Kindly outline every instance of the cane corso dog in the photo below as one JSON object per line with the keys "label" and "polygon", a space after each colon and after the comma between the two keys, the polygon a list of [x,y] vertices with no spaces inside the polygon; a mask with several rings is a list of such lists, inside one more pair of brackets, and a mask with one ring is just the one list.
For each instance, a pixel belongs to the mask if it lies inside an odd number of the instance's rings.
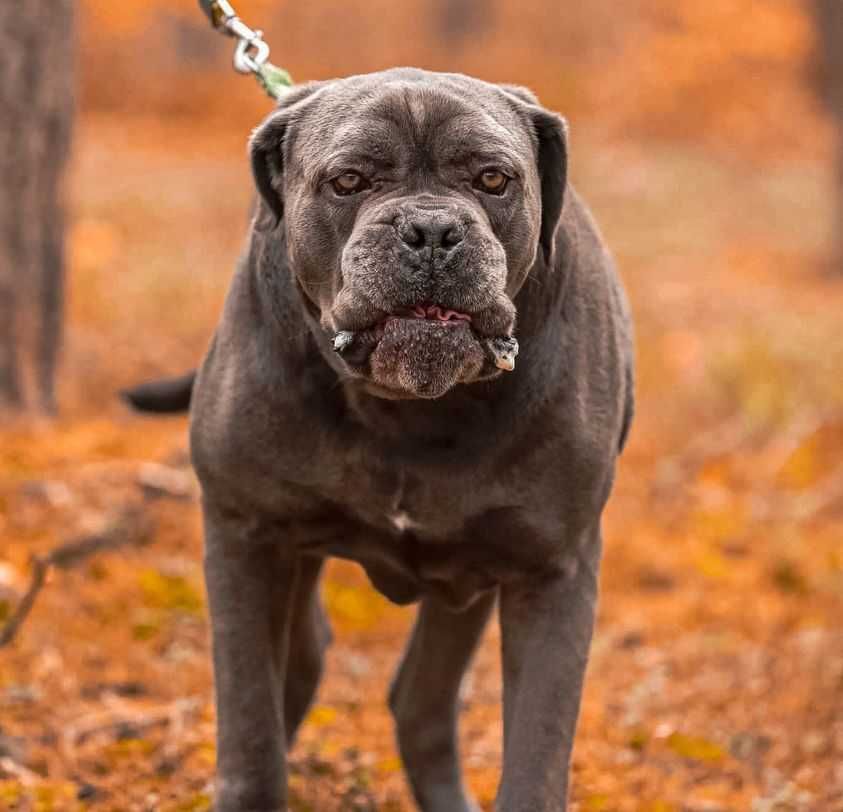
{"label": "cane corso dog", "polygon": [[233,279],[219,326],[197,375],[139,388],[128,395],[141,409],[173,410],[191,403],[191,452],[202,487],[206,543],[205,571],[211,614],[218,725],[217,812],[286,810],[285,755],[317,690],[330,633],[318,592],[320,569],[329,555],[359,562],[378,591],[399,604],[420,601],[415,627],[389,694],[400,752],[415,799],[423,812],[465,812],[475,809],[463,785],[458,759],[457,728],[460,683],[495,604],[499,604],[503,673],[503,767],[496,808],[500,812],[550,812],[566,808],[570,757],[595,614],[601,546],[600,521],[633,412],[631,327],[624,293],[595,223],[569,182],[567,124],[522,87],[496,85],[458,75],[401,69],[299,86],[290,93],[250,138],[250,157],[259,196],[246,253]]}

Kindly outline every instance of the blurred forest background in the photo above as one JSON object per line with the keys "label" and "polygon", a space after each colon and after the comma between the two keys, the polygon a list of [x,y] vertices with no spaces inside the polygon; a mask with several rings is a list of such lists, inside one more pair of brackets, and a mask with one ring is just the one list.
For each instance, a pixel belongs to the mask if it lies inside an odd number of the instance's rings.
{"label": "blurred forest background", "polygon": [[[607,520],[602,606],[574,761],[574,809],[584,812],[843,811],[843,275],[841,271],[838,149],[843,39],[839,0],[645,0],[560,3],[555,0],[311,0],[238,0],[244,21],[264,29],[275,60],[301,81],[410,64],[528,85],[570,120],[572,179],[590,202],[620,262],[638,323],[640,411]],[[27,53],[44,42],[61,94],[43,97],[52,127],[75,96],[74,138],[65,183],[66,307],[56,400],[49,381],[61,330],[61,259],[30,270],[0,246],[0,345],[0,374],[12,333],[36,370],[21,374],[31,407],[6,411],[0,429],[0,810],[208,810],[215,750],[196,487],[186,459],[186,420],[140,418],[123,409],[114,392],[148,376],[177,373],[196,364],[211,334],[247,224],[251,186],[245,139],[271,105],[251,81],[230,71],[231,42],[212,33],[192,0],[42,1],[43,22],[19,37],[23,4],[0,8],[0,54],[21,54],[8,44],[17,35]],[[384,701],[387,682],[413,614],[379,599],[352,565],[334,564],[323,587],[337,636],[320,696],[292,757],[293,810],[409,810]],[[497,632],[492,628],[464,691],[463,746],[467,777],[484,810],[491,810],[501,755]],[[28,220],[28,239],[61,246],[61,209],[51,210],[20,163],[1,159],[0,224],[6,228],[29,195],[42,217]],[[29,114],[36,84],[0,81],[0,139],[42,131]],[[34,575],[47,581],[14,639],[3,639]],[[40,164],[60,168],[62,148],[46,145]]]}

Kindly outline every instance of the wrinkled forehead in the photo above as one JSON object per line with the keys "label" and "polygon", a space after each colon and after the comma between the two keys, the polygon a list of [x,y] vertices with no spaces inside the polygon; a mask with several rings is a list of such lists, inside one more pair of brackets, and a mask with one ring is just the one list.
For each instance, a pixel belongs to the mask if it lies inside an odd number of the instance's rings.
{"label": "wrinkled forehead", "polygon": [[515,110],[497,89],[479,82],[470,90],[442,83],[392,81],[377,86],[365,85],[358,87],[341,84],[335,88],[326,88],[313,121],[308,121],[297,136],[306,173],[328,162],[347,160],[365,160],[396,166],[424,161],[432,164],[461,163],[476,160],[507,163],[517,171],[524,171],[533,154],[530,132]]}

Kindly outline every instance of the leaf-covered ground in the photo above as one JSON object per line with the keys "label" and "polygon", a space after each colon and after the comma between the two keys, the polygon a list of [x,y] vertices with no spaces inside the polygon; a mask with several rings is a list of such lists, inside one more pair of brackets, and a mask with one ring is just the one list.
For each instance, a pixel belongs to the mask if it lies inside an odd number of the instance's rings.
{"label": "leaf-covered ground", "polygon": [[[840,336],[843,282],[824,274],[823,239],[828,232],[828,180],[815,164],[769,164],[763,170],[687,148],[613,146],[574,124],[573,173],[615,248],[634,304],[639,340],[639,416],[607,517],[602,604],[574,761],[574,808],[586,812],[843,810],[843,343]],[[30,556],[108,525],[133,506],[153,527],[141,544],[103,553],[68,571],[54,570],[15,643],[0,650],[0,810],[205,810],[209,804],[214,756],[213,717],[196,490],[186,460],[185,420],[133,417],[114,400],[114,390],[146,376],[180,371],[196,362],[209,335],[245,228],[250,189],[241,130],[198,136],[184,127],[150,120],[88,116],[81,122],[72,186],[70,325],[64,372],[61,420],[5,423],[0,433],[0,617],[9,615],[27,585]],[[381,600],[352,565],[333,564],[323,588],[337,634],[322,689],[292,757],[293,810],[410,810],[383,697],[413,614]],[[466,776],[485,811],[491,809],[501,756],[497,632],[492,627],[465,688],[462,728]]]}

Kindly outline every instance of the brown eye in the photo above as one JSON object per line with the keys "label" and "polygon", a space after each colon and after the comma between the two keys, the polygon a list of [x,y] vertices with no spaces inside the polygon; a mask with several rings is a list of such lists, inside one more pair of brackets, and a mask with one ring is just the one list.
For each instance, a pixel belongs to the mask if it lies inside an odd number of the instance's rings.
{"label": "brown eye", "polygon": [[487,193],[499,195],[502,194],[506,187],[509,179],[503,172],[495,169],[486,169],[478,177],[475,182],[477,188]]}
{"label": "brown eye", "polygon": [[364,178],[358,173],[349,171],[338,176],[331,181],[335,193],[339,195],[351,195],[364,190],[368,185]]}

